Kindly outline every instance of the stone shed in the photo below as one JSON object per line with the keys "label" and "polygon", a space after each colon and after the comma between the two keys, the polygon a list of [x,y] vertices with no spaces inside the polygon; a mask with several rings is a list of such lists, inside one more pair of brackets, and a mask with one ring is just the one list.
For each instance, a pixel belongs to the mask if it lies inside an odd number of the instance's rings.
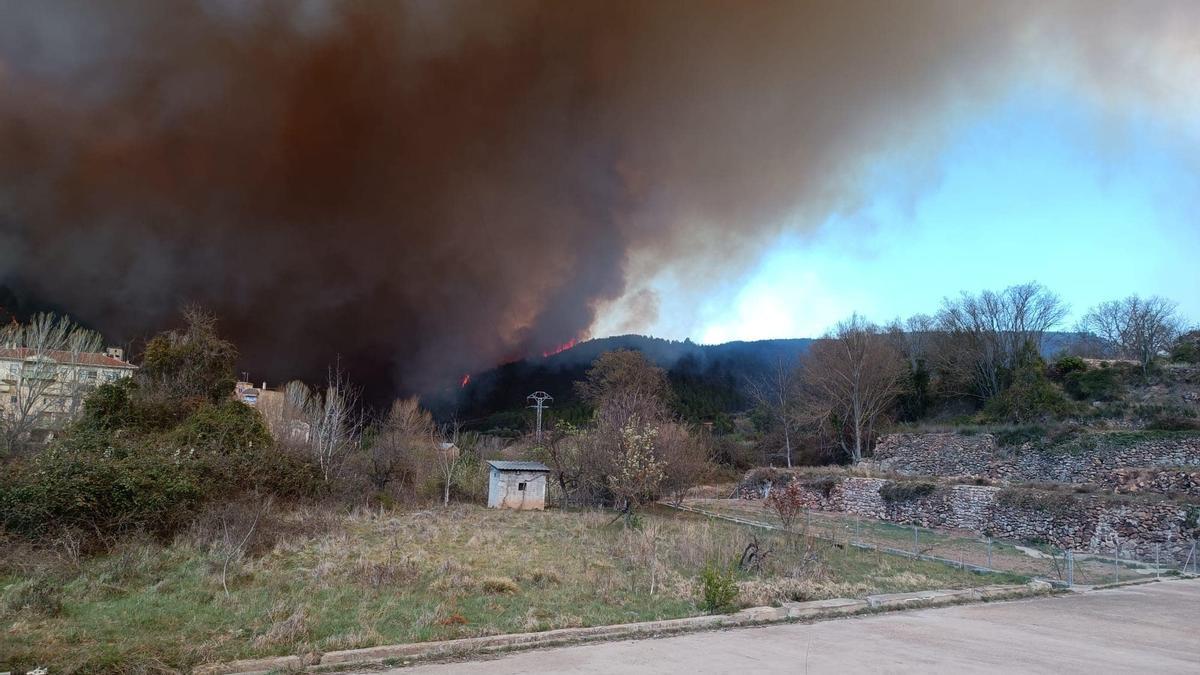
{"label": "stone shed", "polygon": [[545,500],[549,468],[540,462],[488,460],[490,468],[488,507],[493,508],[506,508],[522,510],[540,510],[545,508]]}

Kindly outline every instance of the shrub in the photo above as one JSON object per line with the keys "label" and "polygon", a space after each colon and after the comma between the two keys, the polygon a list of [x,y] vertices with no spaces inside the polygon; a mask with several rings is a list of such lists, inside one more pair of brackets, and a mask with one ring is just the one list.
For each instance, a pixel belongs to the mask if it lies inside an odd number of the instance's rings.
{"label": "shrub", "polygon": [[1145,426],[1146,430],[1171,431],[1187,431],[1200,430],[1200,421],[1195,410],[1181,406],[1167,405],[1140,405],[1135,408],[1134,415],[1147,421]]}
{"label": "shrub", "polygon": [[937,488],[936,483],[913,481],[887,481],[879,490],[880,495],[886,502],[901,502],[915,500],[933,494]]}
{"label": "shrub", "polygon": [[100,535],[139,529],[159,534],[169,533],[183,523],[201,499],[204,490],[188,457],[150,445],[131,447],[93,433],[81,432],[61,441],[10,473],[0,484],[0,509],[6,529],[28,536],[37,536],[62,528],[75,528]]}
{"label": "shrub", "polygon": [[1027,367],[1018,371],[1011,386],[987,401],[984,407],[984,417],[994,422],[1025,423],[1051,417],[1056,417],[1068,414],[1071,410],[1070,404],[1059,389],[1047,379],[1040,368]]}
{"label": "shrub", "polygon": [[785,529],[790,530],[795,520],[804,508],[804,502],[800,481],[794,479],[783,488],[773,489],[765,501],[765,505],[774,511]]}
{"label": "shrub", "polygon": [[1170,352],[1172,360],[1176,362],[1191,363],[1200,363],[1200,330],[1191,330],[1179,336],[1172,347]]}
{"label": "shrub", "polygon": [[293,498],[310,493],[318,483],[314,467],[277,450],[256,411],[234,400],[215,405],[205,404],[171,433],[131,436],[123,430],[107,431],[101,423],[80,424],[41,453],[0,478],[0,508],[4,526],[14,532],[33,537],[65,527],[81,529],[100,538],[120,532],[139,530],[165,537],[188,523],[204,501],[255,492]]}
{"label": "shrub", "polygon": [[1051,369],[1052,376],[1060,380],[1068,375],[1072,373],[1088,371],[1088,367],[1086,363],[1081,357],[1075,356],[1063,356],[1054,363]]}
{"label": "shrub", "polygon": [[1122,395],[1123,391],[1119,370],[1114,368],[1102,368],[1085,371],[1078,371],[1067,374],[1063,381],[1063,387],[1071,396],[1078,400],[1097,401],[1111,401],[1119,399]]}
{"label": "shrub", "polygon": [[733,610],[738,591],[734,569],[722,567],[710,561],[702,571],[700,577],[701,609],[711,614],[726,613]]}

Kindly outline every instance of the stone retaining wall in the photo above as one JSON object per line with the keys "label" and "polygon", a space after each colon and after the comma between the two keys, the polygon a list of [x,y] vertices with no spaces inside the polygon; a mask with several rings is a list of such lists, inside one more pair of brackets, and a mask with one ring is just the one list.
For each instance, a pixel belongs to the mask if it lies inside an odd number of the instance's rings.
{"label": "stone retaining wall", "polygon": [[[1119,472],[1124,469],[1196,467],[1200,470],[1200,435],[1188,433],[1166,434],[1117,433],[1087,433],[1061,447],[1048,447],[1035,443],[1027,443],[1015,448],[1000,448],[992,434],[965,435],[954,433],[920,434],[894,434],[883,437],[876,448],[872,463],[880,469],[906,475],[947,476],[971,476],[1011,482],[1060,482],[1080,484],[1087,483],[1116,487],[1125,483]],[[1182,492],[1200,494],[1198,484],[1184,480]],[[1146,488],[1156,492],[1159,482],[1146,482]]]}
{"label": "stone retaining wall", "polygon": [[[970,485],[940,485],[929,494],[912,499],[888,500],[880,492],[890,481],[882,478],[842,477],[828,490],[812,487],[813,477],[800,477],[802,498],[807,508],[830,511],[842,511],[902,524],[963,529],[1002,539],[1047,542],[1059,548],[1111,552],[1118,541],[1124,552],[1134,551],[1139,557],[1152,558],[1157,545],[1164,555],[1185,556],[1192,541],[1200,536],[1200,508],[1171,501],[1119,498],[1104,495]],[[764,490],[742,490],[744,498],[762,498]]]}

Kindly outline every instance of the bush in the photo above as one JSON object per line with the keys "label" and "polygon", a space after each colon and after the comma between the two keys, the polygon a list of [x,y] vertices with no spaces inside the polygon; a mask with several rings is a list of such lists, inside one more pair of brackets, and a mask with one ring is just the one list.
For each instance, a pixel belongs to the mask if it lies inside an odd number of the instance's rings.
{"label": "bush", "polygon": [[205,404],[170,433],[132,436],[123,430],[105,431],[102,417],[77,426],[41,453],[0,478],[0,510],[5,528],[32,538],[64,528],[77,528],[101,538],[118,533],[139,530],[158,536],[168,536],[187,524],[205,500],[232,498],[255,491],[293,499],[312,492],[320,482],[312,465],[277,450],[256,411],[234,400],[215,405]]}
{"label": "bush", "polygon": [[1085,371],[1078,371],[1070,373],[1064,377],[1063,384],[1064,389],[1074,398],[1078,400],[1095,401],[1111,401],[1119,399],[1122,395],[1123,391],[1119,370],[1115,368],[1101,368]]}
{"label": "bush", "polygon": [[734,608],[734,602],[738,593],[735,573],[732,568],[724,568],[710,561],[705,567],[700,574],[701,609],[711,614],[731,612]]}
{"label": "bush", "polygon": [[1183,406],[1167,405],[1139,405],[1133,410],[1136,416],[1146,421],[1145,429],[1149,430],[1166,431],[1189,431],[1200,430],[1200,421],[1195,410]]}
{"label": "bush", "polygon": [[1054,363],[1051,369],[1051,373],[1054,378],[1059,380],[1073,373],[1079,373],[1087,371],[1088,367],[1086,363],[1081,357],[1075,356],[1063,356]]}
{"label": "bush", "polygon": [[1200,363],[1200,330],[1191,330],[1181,335],[1176,341],[1171,349],[1171,360],[1184,363]]}
{"label": "bush", "polygon": [[984,416],[991,422],[1026,423],[1050,417],[1062,416],[1071,412],[1071,406],[1060,390],[1047,379],[1040,368],[1028,367],[1018,371],[1011,386],[989,400],[984,407]]}
{"label": "bush", "polygon": [[168,435],[167,443],[197,460],[195,467],[206,484],[223,493],[233,495],[249,492],[264,492],[287,498],[295,498],[310,494],[319,488],[320,478],[315,467],[303,459],[280,451],[274,443],[258,411],[236,400],[227,400],[217,404],[203,404]]}
{"label": "bush", "polygon": [[131,447],[94,433],[80,432],[62,440],[7,475],[0,484],[0,510],[5,528],[33,538],[63,528],[75,528],[101,536],[129,530],[143,530],[157,534],[168,534],[184,523],[202,499],[204,488],[192,466],[193,460],[174,451],[150,445]]}
{"label": "bush", "polygon": [[902,502],[915,500],[933,494],[938,487],[935,483],[912,481],[887,481],[879,490],[880,495],[886,502]]}

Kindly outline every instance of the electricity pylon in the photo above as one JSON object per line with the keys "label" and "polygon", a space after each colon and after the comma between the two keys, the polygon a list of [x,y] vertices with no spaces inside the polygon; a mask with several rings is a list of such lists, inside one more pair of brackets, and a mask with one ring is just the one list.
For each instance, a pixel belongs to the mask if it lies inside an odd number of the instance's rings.
{"label": "electricity pylon", "polygon": [[531,400],[535,403],[528,407],[536,409],[536,440],[540,445],[542,438],[542,414],[546,401],[552,401],[553,397],[543,391],[537,391],[527,396],[527,400]]}

